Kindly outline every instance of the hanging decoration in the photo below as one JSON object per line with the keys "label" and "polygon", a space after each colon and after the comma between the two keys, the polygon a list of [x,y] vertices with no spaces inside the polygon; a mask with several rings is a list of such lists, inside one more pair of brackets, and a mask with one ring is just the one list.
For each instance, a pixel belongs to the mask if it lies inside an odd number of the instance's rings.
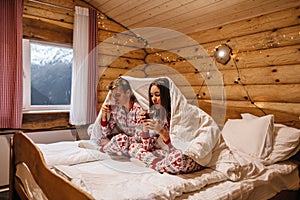
{"label": "hanging decoration", "polygon": [[214,56],[216,61],[224,65],[226,65],[229,61],[231,57],[232,51],[231,47],[229,45],[225,44],[222,44],[218,46],[215,49],[215,51]]}

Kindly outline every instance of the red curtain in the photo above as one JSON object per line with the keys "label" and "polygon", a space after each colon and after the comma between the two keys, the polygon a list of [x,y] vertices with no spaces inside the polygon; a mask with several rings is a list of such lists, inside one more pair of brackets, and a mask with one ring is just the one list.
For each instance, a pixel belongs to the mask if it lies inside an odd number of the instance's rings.
{"label": "red curtain", "polygon": [[0,128],[14,128],[19,129],[22,125],[22,113],[23,91],[23,81],[22,77],[23,73],[22,68],[22,37],[23,31],[22,26],[23,0],[0,0],[0,29],[1,27],[0,36]]}
{"label": "red curtain", "polygon": [[97,48],[98,41],[97,12],[96,10],[89,8],[89,55],[88,57],[89,61],[88,68],[89,66],[88,75],[88,85],[87,106],[87,123],[89,124],[94,122],[97,116],[97,95],[98,73],[97,59],[98,53],[98,46]]}

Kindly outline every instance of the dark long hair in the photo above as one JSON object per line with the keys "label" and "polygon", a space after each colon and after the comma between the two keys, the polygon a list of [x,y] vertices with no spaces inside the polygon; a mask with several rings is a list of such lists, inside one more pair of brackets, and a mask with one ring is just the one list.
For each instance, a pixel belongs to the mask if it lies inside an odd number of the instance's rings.
{"label": "dark long hair", "polygon": [[156,86],[160,89],[160,93],[161,103],[162,106],[165,110],[165,116],[169,119],[171,115],[171,102],[169,84],[169,80],[165,78],[160,78],[158,79],[157,79],[150,84],[148,92],[149,101],[149,105],[150,109],[153,109],[153,103],[151,97],[150,91],[152,86]]}

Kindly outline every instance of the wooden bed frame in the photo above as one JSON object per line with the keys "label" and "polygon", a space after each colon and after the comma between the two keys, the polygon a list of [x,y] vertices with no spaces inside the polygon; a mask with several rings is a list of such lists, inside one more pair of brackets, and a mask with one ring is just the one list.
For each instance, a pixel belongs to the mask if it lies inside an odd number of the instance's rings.
{"label": "wooden bed frame", "polygon": [[[81,190],[74,186],[67,180],[61,177],[50,170],[47,166],[43,156],[41,152],[32,141],[28,136],[20,131],[15,133],[11,140],[10,179],[9,188],[10,186],[9,195],[10,199],[30,199],[30,196],[28,195],[24,186],[16,174],[16,166],[21,163],[25,163],[28,167],[30,171],[35,173],[31,173],[31,174],[38,185],[44,193],[48,199],[62,199],[83,200],[94,199],[91,195]],[[271,198],[272,200],[289,199],[290,200],[299,199],[299,191],[290,191],[286,190],[282,191],[275,196]],[[299,156],[299,151],[298,154],[297,161]]]}
{"label": "wooden bed frame", "polygon": [[30,197],[27,193],[24,186],[16,175],[16,166],[22,162],[26,164],[31,172],[32,175],[38,185],[42,190],[48,199],[62,199],[83,200],[94,199],[91,195],[75,187],[71,183],[64,179],[60,177],[49,169],[46,164],[43,156],[39,149],[37,148],[28,136],[21,132],[16,132],[11,139],[10,162],[10,168],[9,199],[30,199]]}

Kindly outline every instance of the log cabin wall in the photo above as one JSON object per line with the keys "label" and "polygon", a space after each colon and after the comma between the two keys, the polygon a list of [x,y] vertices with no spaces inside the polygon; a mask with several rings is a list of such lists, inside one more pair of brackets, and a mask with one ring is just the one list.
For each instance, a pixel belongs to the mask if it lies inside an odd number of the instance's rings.
{"label": "log cabin wall", "polygon": [[[258,116],[270,114],[274,114],[275,118],[275,122],[285,124],[289,126],[300,128],[299,114],[300,112],[300,95],[299,91],[300,85],[300,52],[299,48],[300,38],[300,10],[298,6],[294,8],[280,11],[246,20],[240,21],[223,26],[203,31],[193,33],[188,35],[199,43],[206,51],[212,59],[216,46],[226,43],[231,47],[233,51],[231,60],[225,65],[217,63],[217,67],[223,76],[225,95],[226,93],[226,113],[225,120],[232,118],[241,118],[240,113],[251,113]],[[189,63],[189,58],[183,59],[178,55],[166,50],[156,49],[146,49],[145,66],[137,70],[129,73],[139,77],[148,77],[164,75],[172,77],[172,71],[163,71],[151,72],[147,71],[148,64],[157,63],[168,66],[185,77],[193,89],[198,101],[198,106],[208,113],[211,113],[212,101],[209,93],[209,89],[205,83],[206,76],[200,77],[199,73],[206,74],[197,70]],[[128,73],[128,69],[135,70],[132,67],[119,69],[120,67],[112,69],[110,65],[106,70],[106,73],[113,74],[115,73],[120,74]],[[106,94],[105,88],[99,88],[99,108]],[[100,85],[105,86],[114,76],[106,80],[100,81]],[[118,59],[121,66],[127,66],[125,62]],[[183,45],[181,49],[174,49],[178,52],[188,47]],[[222,106],[214,102],[215,106]],[[216,100],[221,100],[221,96]],[[193,98],[192,95],[187,98]],[[224,125],[219,123],[220,126]]]}
{"label": "log cabin wall", "polygon": [[[241,118],[239,114],[248,112],[260,116],[268,114],[274,114],[276,122],[299,128],[300,98],[299,88],[300,78],[300,27],[299,22],[300,10],[298,6],[296,8],[284,10],[270,14],[250,19],[203,31],[193,33],[188,36],[200,43],[212,58],[217,45],[227,43],[233,50],[232,58],[227,65],[217,64],[218,69],[222,73],[226,95],[226,119],[231,118]],[[157,52],[147,54],[146,62],[159,61],[173,67],[186,77],[190,82],[198,97],[199,106],[209,114],[211,105],[209,93],[207,85],[197,85],[197,72],[193,71],[188,62],[180,60],[177,61],[176,55],[165,51]],[[190,71],[186,71],[189,67]]]}
{"label": "log cabin wall", "polygon": [[[216,46],[223,43],[230,45],[233,50],[233,57],[227,65],[217,64],[218,70],[222,73],[226,95],[226,118],[240,118],[240,113],[248,112],[257,115],[274,114],[276,122],[300,128],[299,116],[300,110],[299,102],[300,98],[299,88],[300,76],[300,55],[300,30],[299,19],[300,13],[299,8],[293,8],[250,19],[203,31],[193,33],[188,35],[200,44],[212,58]],[[143,48],[143,39],[132,34],[123,34],[124,38],[136,41],[130,44],[119,43],[119,38],[114,38],[116,42],[110,42],[110,49],[117,49],[121,44],[133,49],[107,65],[105,59],[111,59],[110,51],[99,52],[99,66],[101,78],[98,85],[98,108],[99,110],[108,90],[108,83],[120,75],[128,74],[138,77],[148,77],[147,64],[158,63],[169,66],[185,77],[194,90],[199,107],[210,114],[211,101],[208,89],[205,83],[205,77],[201,78],[198,71],[186,60],[181,59],[179,55],[164,50]],[[48,2],[59,7],[24,1],[24,38],[72,44],[74,7],[76,5],[90,8],[90,5],[82,1],[68,1],[51,0],[43,2]],[[36,114],[25,114],[23,118],[23,129],[49,129],[58,127],[71,127],[68,123],[68,116],[64,113],[48,114],[48,123]],[[112,36],[127,30],[126,28],[103,15],[99,12],[98,28],[99,44]],[[61,119],[57,121],[59,115]]]}

